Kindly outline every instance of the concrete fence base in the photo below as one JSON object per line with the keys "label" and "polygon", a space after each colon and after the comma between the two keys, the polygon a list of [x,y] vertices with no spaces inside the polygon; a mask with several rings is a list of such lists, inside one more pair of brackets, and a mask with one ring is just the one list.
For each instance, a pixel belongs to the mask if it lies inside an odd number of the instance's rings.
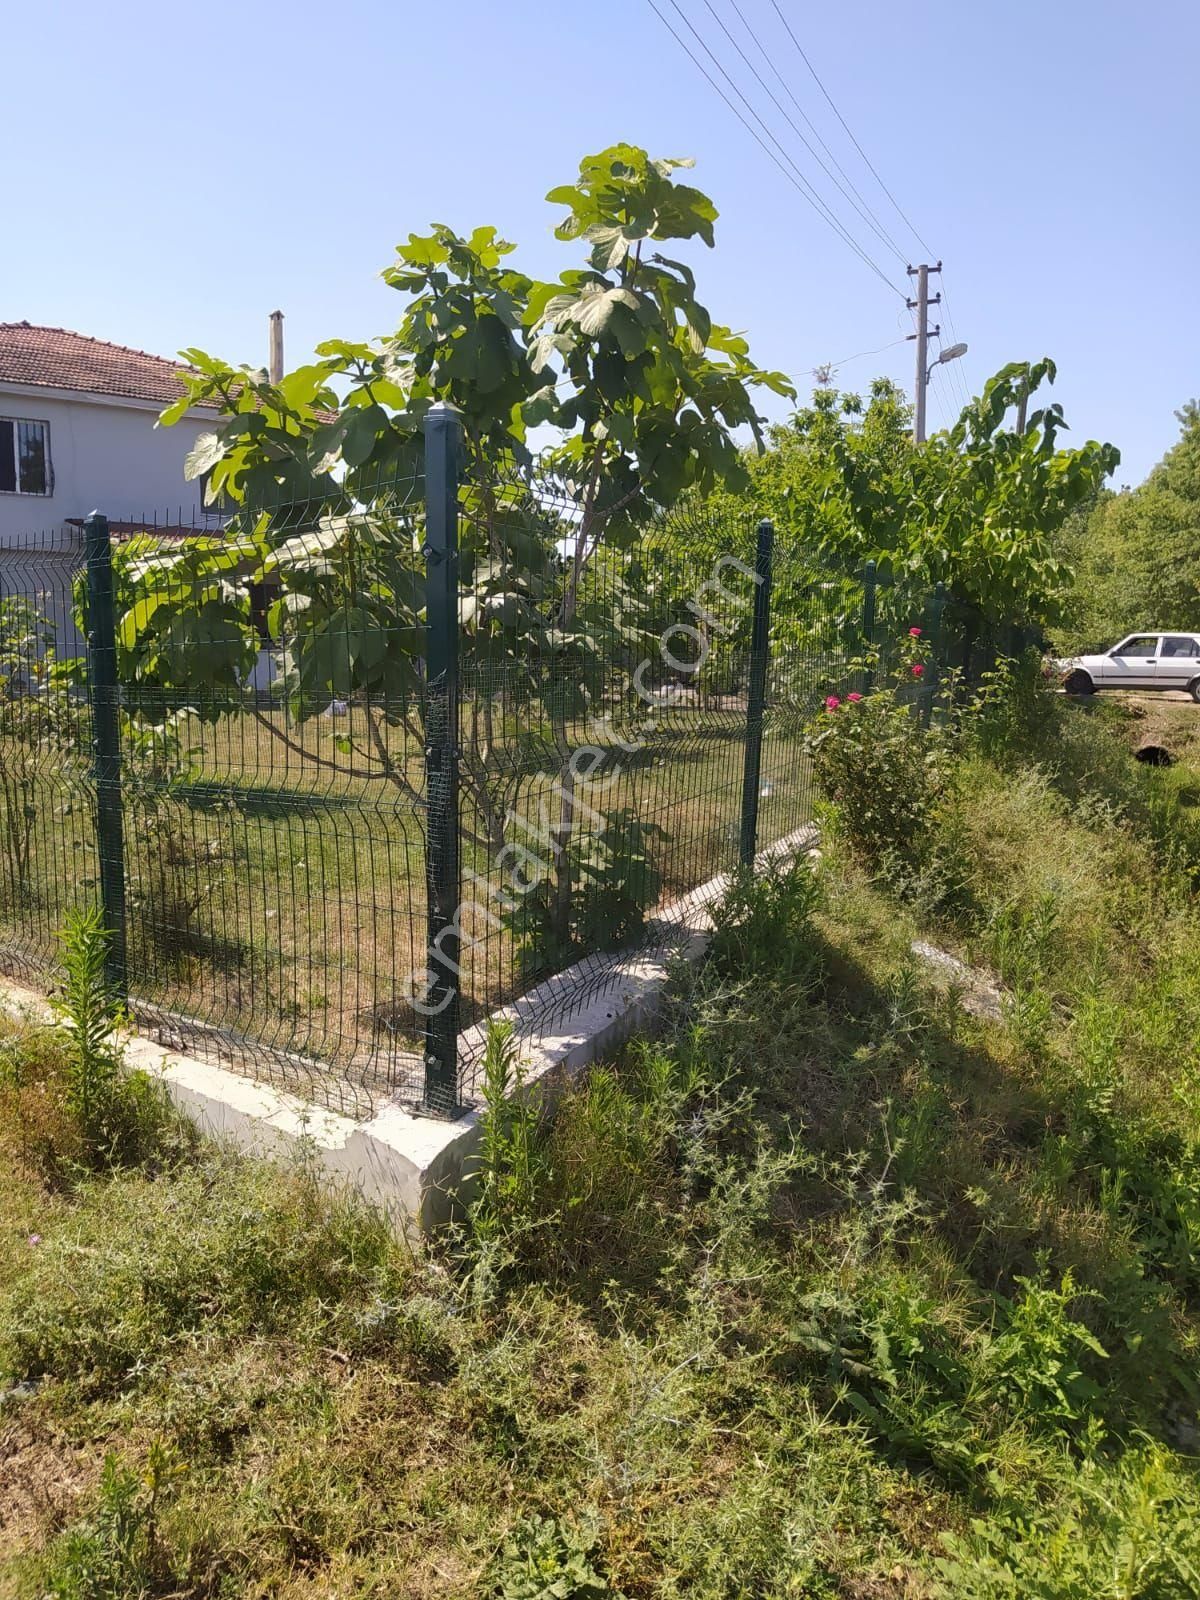
{"label": "concrete fence base", "polygon": [[[419,1116],[398,1103],[388,1104],[368,1120],[357,1121],[270,1086],[132,1034],[123,1039],[127,1063],[161,1084],[172,1102],[206,1134],[258,1156],[286,1160],[307,1156],[331,1182],[350,1187],[386,1211],[398,1227],[414,1222],[426,1230],[448,1219],[469,1194],[480,1136],[481,1110],[475,1106],[453,1122]],[[545,1096],[652,1021],[675,959],[698,962],[712,933],[711,906],[725,893],[730,876],[722,874],[661,911],[654,917],[655,950],[567,969],[488,1020],[510,1020],[522,1066],[522,1093]],[[50,1009],[43,995],[8,982],[0,982],[0,1005],[11,1014],[41,1023],[50,1020]],[[817,831],[809,824],[759,853],[759,866],[792,858],[814,845]],[[486,1021],[459,1035],[460,1061],[479,1061],[486,1045]],[[538,1021],[551,1006],[555,1019],[549,1032]]]}

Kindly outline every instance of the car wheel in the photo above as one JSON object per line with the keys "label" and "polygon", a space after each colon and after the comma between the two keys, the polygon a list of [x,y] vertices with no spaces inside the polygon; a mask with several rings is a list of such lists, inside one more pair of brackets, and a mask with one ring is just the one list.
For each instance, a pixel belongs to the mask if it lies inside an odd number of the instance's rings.
{"label": "car wheel", "polygon": [[1200,678],[1196,678],[1188,685],[1188,690],[1192,698],[1195,702],[1200,703]]}
{"label": "car wheel", "polygon": [[1094,690],[1093,680],[1087,672],[1081,669],[1076,669],[1067,674],[1063,687],[1066,693],[1074,695],[1091,695]]}

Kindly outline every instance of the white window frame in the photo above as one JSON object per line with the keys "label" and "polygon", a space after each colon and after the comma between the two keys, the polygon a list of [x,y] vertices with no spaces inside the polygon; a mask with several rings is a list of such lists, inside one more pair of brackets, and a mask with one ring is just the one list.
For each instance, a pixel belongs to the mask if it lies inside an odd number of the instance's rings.
{"label": "white window frame", "polygon": [[[48,419],[13,416],[0,413],[0,422],[12,424],[14,489],[0,489],[0,494],[37,498],[51,498],[54,491],[54,478],[51,451],[50,424]],[[46,487],[43,491],[21,489],[20,482],[19,428],[21,424],[40,428],[43,435]]]}

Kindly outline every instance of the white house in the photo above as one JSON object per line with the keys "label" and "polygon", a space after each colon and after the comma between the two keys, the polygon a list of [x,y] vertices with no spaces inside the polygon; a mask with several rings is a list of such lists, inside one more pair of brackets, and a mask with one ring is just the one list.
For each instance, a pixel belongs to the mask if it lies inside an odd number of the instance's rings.
{"label": "white house", "polygon": [[67,531],[94,509],[102,510],[113,523],[204,526],[197,485],[184,480],[184,460],[202,431],[213,428],[215,412],[196,407],[173,429],[155,428],[158,413],[183,392],[178,362],[66,330],[21,323],[0,323],[0,546],[28,542],[33,535]]}
{"label": "white house", "polygon": [[71,574],[82,560],[83,520],[92,509],[105,512],[117,537],[144,526],[165,529],[216,527],[219,520],[203,511],[198,485],[184,479],[184,463],[199,434],[215,425],[215,411],[196,407],[173,428],[155,428],[158,413],[182,393],[180,363],[64,329],[19,323],[0,323],[0,597],[25,596],[55,625],[60,649],[76,647],[70,600]]}

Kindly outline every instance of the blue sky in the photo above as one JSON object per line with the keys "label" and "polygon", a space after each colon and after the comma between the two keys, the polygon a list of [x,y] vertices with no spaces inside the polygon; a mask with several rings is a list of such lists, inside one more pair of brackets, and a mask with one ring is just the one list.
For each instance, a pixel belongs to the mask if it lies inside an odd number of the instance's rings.
{"label": "blue sky", "polygon": [[[298,364],[323,336],[368,337],[394,326],[400,300],[377,279],[397,240],[435,218],[465,229],[490,221],[520,244],[519,265],[540,277],[574,264],[577,252],[553,241],[545,190],[572,177],[579,156],[621,139],[697,160],[696,181],[720,207],[716,250],[697,260],[702,296],[719,319],[748,332],[756,359],[794,374],[899,340],[912,326],[903,304],[904,263],[849,209],[736,55],[704,0],[677,3],[895,287],[880,282],[814,212],[706,83],[644,0],[585,5],[475,0],[419,6],[368,0],[264,6],[209,0],[202,6],[51,0],[8,12],[3,92],[9,136],[22,129],[22,193],[10,191],[0,269],[0,319],[52,323],[166,354],[193,344],[234,360],[265,360],[266,314],[278,304],[287,314],[288,365]],[[853,133],[921,235],[942,259],[955,331],[971,353],[934,381],[930,426],[949,415],[962,378],[973,391],[1004,361],[1052,354],[1072,435],[1112,439],[1124,453],[1117,482],[1137,482],[1175,436],[1174,408],[1200,391],[1200,214],[1194,125],[1200,10],[1193,0],[958,3],[816,5],[778,2]],[[920,248],[849,142],[767,0],[736,0],[784,82],[772,77],[729,0],[710,2],[801,128],[790,89],[905,259],[920,260]],[[841,367],[842,386],[863,386],[878,371],[912,384],[911,343]],[[658,6],[702,56],[670,0]]]}

